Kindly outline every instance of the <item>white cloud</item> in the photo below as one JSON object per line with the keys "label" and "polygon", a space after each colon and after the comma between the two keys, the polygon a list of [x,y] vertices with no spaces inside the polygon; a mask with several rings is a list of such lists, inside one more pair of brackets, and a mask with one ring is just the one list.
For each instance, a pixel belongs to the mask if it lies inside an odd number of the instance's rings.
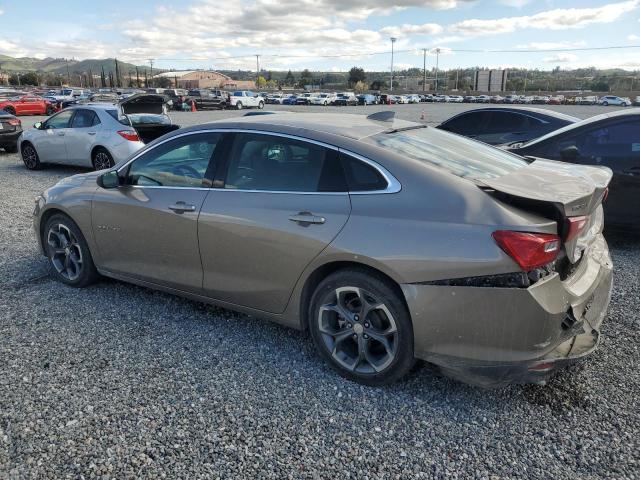
{"label": "white cloud", "polygon": [[577,48],[586,47],[586,41],[577,41],[575,42],[533,42],[526,44],[517,45],[516,48],[518,49],[533,50],[555,50]]}
{"label": "white cloud", "polygon": [[516,8],[521,8],[530,3],[531,3],[532,0],[501,0],[500,4],[501,3],[505,5]]}
{"label": "white cloud", "polygon": [[442,33],[443,27],[434,23],[426,23],[421,25],[408,24],[404,24],[400,26],[391,26],[382,28],[379,32],[385,35],[395,37],[399,37],[407,35],[436,35]]}
{"label": "white cloud", "polygon": [[449,32],[471,36],[490,35],[508,33],[527,28],[539,29],[560,30],[572,28],[581,28],[593,24],[614,22],[627,13],[637,9],[640,4],[640,0],[630,0],[622,2],[607,4],[600,7],[588,8],[555,9],[528,16],[508,17],[490,20],[478,19],[469,19],[454,24],[449,27]]}
{"label": "white cloud", "polygon": [[579,57],[576,55],[568,53],[559,53],[552,56],[546,57],[543,60],[544,62],[549,63],[569,63],[577,61]]}
{"label": "white cloud", "polygon": [[639,36],[635,34],[631,34],[627,36],[627,40],[631,42],[634,42],[640,40],[640,36]]}
{"label": "white cloud", "polygon": [[0,8],[0,15],[4,14],[4,10]]}

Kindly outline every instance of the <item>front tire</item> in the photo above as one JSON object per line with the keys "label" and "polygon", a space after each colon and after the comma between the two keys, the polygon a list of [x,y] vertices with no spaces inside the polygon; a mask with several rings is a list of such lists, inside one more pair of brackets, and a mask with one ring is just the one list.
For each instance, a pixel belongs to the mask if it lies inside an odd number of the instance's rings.
{"label": "front tire", "polygon": [[43,167],[39,159],[37,152],[32,144],[27,142],[22,147],[22,156],[23,162],[28,170],[37,170]]}
{"label": "front tire", "polygon": [[97,148],[94,152],[92,156],[92,164],[95,171],[107,169],[113,167],[115,163],[111,155],[106,149],[102,148]]}
{"label": "front tire", "polygon": [[47,116],[51,116],[55,111],[55,109],[51,106],[47,106],[46,111],[47,112],[45,112]]}
{"label": "front tire", "polygon": [[604,106],[608,106],[609,104],[609,103],[605,101],[602,105]]}
{"label": "front tire", "polygon": [[383,277],[360,269],[340,270],[329,276],[318,285],[312,297],[309,312],[309,329],[314,342],[321,356],[341,375],[350,380],[370,386],[378,386],[393,383],[406,375],[415,363],[413,351],[413,332],[411,319],[406,307],[393,284]]}
{"label": "front tire", "polygon": [[61,214],[55,214],[47,221],[43,233],[43,245],[50,264],[52,268],[52,276],[58,281],[77,288],[85,287],[95,282],[99,276],[92,259],[88,245],[82,233],[76,224],[68,216]]}
{"label": "front tire", "polygon": [[15,116],[16,114],[16,110],[12,107],[9,106],[4,108],[4,111],[10,114]]}

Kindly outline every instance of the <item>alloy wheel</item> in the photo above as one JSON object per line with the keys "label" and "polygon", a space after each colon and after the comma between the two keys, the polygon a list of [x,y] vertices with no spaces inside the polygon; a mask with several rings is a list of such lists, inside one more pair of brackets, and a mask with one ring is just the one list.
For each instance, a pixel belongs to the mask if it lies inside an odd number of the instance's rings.
{"label": "alloy wheel", "polygon": [[26,145],[22,150],[22,154],[23,160],[26,166],[30,169],[35,169],[38,163],[38,159],[37,154],[34,148],[30,145]]}
{"label": "alloy wheel", "polygon": [[58,273],[68,281],[74,281],[79,278],[82,272],[83,264],[82,252],[78,240],[68,227],[63,224],[59,223],[51,226],[47,234],[47,243],[50,261]]}
{"label": "alloy wheel", "polygon": [[101,151],[95,154],[94,164],[95,170],[102,170],[107,169],[111,167],[111,160],[109,156],[106,152]]}
{"label": "alloy wheel", "polygon": [[341,287],[327,295],[319,310],[317,320],[320,333],[325,346],[335,360],[346,369],[357,374],[372,374],[382,371],[390,365],[396,356],[398,342],[396,321],[387,306],[368,292],[358,287]]}

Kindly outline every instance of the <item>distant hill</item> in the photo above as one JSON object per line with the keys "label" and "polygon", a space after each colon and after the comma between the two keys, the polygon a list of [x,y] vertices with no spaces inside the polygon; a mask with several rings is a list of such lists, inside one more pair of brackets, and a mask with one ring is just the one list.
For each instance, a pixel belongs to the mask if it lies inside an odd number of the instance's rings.
{"label": "distant hill", "polygon": [[[83,73],[91,71],[95,74],[99,74],[103,66],[106,74],[110,72],[115,72],[115,58],[99,59],[90,59],[79,61],[70,59],[58,58],[47,58],[41,59],[25,57],[16,58],[4,55],[0,55],[0,70],[7,72],[26,72],[31,71],[48,72],[62,74],[67,74],[67,64],[70,73]],[[118,61],[119,67],[121,74],[131,72],[135,72],[136,67],[134,64]],[[139,73],[142,74],[150,68],[147,66],[138,66]]]}

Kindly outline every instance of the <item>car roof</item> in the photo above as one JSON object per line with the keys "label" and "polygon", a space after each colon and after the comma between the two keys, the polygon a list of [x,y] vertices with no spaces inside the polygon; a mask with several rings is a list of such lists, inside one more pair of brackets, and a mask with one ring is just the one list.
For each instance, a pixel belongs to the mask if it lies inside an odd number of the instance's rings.
{"label": "car roof", "polygon": [[529,107],[494,106],[494,107],[477,108],[468,110],[454,116],[446,120],[442,124],[446,123],[455,118],[466,115],[472,112],[485,111],[502,111],[526,114],[539,117],[543,117],[543,116],[556,118],[556,119],[568,121],[573,123],[582,121],[580,118],[568,115],[563,113],[548,109]]}
{"label": "car roof", "polygon": [[358,140],[390,130],[422,126],[422,124],[394,118],[392,121],[382,121],[369,118],[365,115],[342,113],[284,113],[276,115],[259,115],[244,117],[237,117],[221,120],[186,128],[180,131],[192,130],[196,131],[212,128],[253,129],[257,130],[264,129],[275,132],[289,133],[293,129],[300,131],[304,130],[303,135],[312,139],[319,134],[329,134]]}

